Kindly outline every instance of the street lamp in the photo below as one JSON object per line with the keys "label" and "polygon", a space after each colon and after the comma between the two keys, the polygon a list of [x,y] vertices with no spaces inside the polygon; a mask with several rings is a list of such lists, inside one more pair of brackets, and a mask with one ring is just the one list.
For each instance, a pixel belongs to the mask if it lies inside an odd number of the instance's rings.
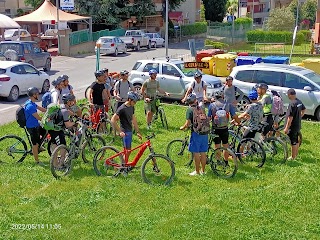
{"label": "street lamp", "polygon": [[169,18],[168,15],[169,9],[169,5],[168,0],[166,0],[166,4],[165,7],[166,5],[165,19],[166,23],[165,34],[165,54],[167,58],[168,56],[168,46],[169,30],[169,26],[168,22]]}

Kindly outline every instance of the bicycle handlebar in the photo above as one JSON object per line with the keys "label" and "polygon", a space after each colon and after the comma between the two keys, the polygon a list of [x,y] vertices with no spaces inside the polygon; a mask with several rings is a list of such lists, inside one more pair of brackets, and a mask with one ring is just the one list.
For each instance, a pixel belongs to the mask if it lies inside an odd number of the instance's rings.
{"label": "bicycle handlebar", "polygon": [[151,133],[153,134],[146,136],[146,139],[150,140],[150,139],[155,137],[155,133]]}

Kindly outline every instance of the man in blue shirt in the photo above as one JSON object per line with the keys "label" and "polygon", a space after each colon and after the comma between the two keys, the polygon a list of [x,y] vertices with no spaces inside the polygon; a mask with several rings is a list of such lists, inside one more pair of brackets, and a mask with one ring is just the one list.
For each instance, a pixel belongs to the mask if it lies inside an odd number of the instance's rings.
{"label": "man in blue shirt", "polygon": [[37,112],[38,109],[42,112],[46,112],[46,109],[40,106],[39,106],[35,103],[39,98],[39,92],[38,88],[34,87],[30,87],[27,92],[29,97],[29,100],[27,100],[24,106],[25,111],[26,123],[26,128],[30,135],[32,144],[32,152],[35,160],[37,164],[43,165],[44,164],[40,162],[38,158],[39,146],[41,141],[40,136],[44,136],[46,132],[40,125],[39,122],[41,118]]}

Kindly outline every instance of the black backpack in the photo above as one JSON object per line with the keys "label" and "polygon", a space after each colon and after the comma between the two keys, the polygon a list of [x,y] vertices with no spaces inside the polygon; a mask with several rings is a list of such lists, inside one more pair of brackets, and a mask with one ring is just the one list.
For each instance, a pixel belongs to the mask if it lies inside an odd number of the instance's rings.
{"label": "black backpack", "polygon": [[19,107],[16,111],[16,120],[19,126],[22,128],[26,127],[26,122],[25,111],[24,106],[19,106]]}

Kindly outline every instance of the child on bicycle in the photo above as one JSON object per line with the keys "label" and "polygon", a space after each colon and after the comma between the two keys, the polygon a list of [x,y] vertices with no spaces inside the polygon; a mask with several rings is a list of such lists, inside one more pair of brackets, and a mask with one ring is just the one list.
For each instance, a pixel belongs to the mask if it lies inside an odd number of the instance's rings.
{"label": "child on bicycle", "polygon": [[[208,151],[208,134],[199,134],[195,132],[193,124],[194,116],[194,108],[198,108],[197,96],[192,93],[187,96],[186,101],[189,105],[189,108],[187,109],[186,116],[186,121],[184,125],[180,127],[180,130],[184,130],[190,127],[191,127],[191,134],[189,147],[189,151],[193,154],[195,165],[195,171],[192,172],[188,175],[192,176],[195,176],[201,174],[201,175],[205,173],[205,169],[207,158],[206,152]],[[201,109],[204,111],[202,108]]]}
{"label": "child on bicycle", "polygon": [[43,163],[39,161],[38,155],[39,151],[39,147],[41,142],[41,137],[45,136],[46,132],[40,125],[39,121],[41,121],[41,118],[37,112],[37,110],[41,111],[42,112],[46,112],[46,109],[40,106],[39,106],[35,103],[39,98],[39,92],[38,88],[34,87],[30,87],[27,91],[28,97],[29,95],[29,100],[26,101],[24,105],[25,114],[26,122],[26,126],[27,130],[30,135],[32,144],[32,152],[36,163],[40,165],[44,165]]}
{"label": "child on bicycle", "polygon": [[128,81],[129,72],[126,70],[124,70],[120,72],[120,80],[116,82],[114,89],[114,95],[117,102],[116,109],[120,107],[121,105],[127,101],[128,97],[128,91],[130,91],[134,92],[135,90],[135,89],[130,81]]}
{"label": "child on bicycle", "polygon": [[[124,150],[129,150],[131,149],[132,137],[132,124],[140,140],[141,138],[142,140],[142,136],[139,130],[139,129],[136,118],[134,114],[135,110],[134,107],[136,103],[140,99],[138,94],[132,91],[131,91],[127,93],[127,101],[123,104],[117,109],[115,114],[113,115],[111,119],[111,123],[113,124],[115,130],[119,133],[123,140],[123,144]],[[117,123],[119,120],[120,122],[120,128]]]}

